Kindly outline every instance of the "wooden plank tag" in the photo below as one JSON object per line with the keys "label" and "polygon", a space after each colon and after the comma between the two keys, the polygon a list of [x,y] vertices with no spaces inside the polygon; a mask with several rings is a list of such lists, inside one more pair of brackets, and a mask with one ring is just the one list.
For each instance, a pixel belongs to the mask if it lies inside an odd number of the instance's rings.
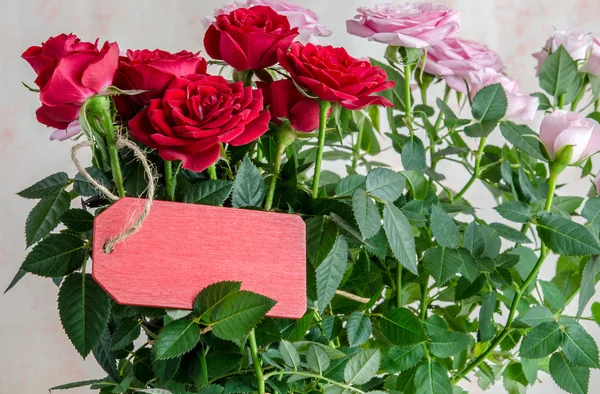
{"label": "wooden plank tag", "polygon": [[258,293],[278,301],[267,316],[285,318],[301,318],[306,310],[306,274],[305,225],[301,218],[295,215],[160,201],[154,201],[149,214],[138,231],[116,246],[110,255],[102,249],[106,241],[122,232],[143,209],[145,199],[122,198],[102,213],[94,221],[93,264],[93,278],[120,304],[180,309],[192,309],[194,299],[200,290],[212,283],[228,280],[242,282],[242,289]]}

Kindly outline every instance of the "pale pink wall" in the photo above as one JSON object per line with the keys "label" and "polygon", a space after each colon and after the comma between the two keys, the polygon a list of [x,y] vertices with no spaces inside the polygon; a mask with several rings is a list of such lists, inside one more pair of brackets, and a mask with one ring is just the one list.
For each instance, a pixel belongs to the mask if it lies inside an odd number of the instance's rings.
{"label": "pale pink wall", "polygon": [[[9,282],[26,255],[23,231],[25,218],[35,202],[18,198],[15,193],[52,172],[65,171],[74,175],[75,170],[69,159],[69,143],[48,142],[48,130],[35,122],[34,112],[38,104],[36,96],[22,87],[20,81],[32,83],[34,76],[28,65],[18,57],[24,49],[62,32],[73,32],[85,39],[117,40],[122,48],[160,48],[170,50],[201,50],[203,33],[202,18],[224,2],[217,0],[2,0],[0,16],[0,38],[2,59],[0,65],[0,219],[0,287],[4,288]],[[82,361],[63,333],[56,310],[57,289],[51,281],[28,276],[9,294],[0,297],[0,394],[26,394],[45,393],[48,387],[72,381],[104,377],[103,373],[93,360]],[[577,27],[592,32],[600,33],[597,21],[600,14],[600,0],[440,0],[462,11],[462,34],[466,37],[483,41],[500,53],[506,62],[510,74],[520,78],[527,89],[535,89],[532,52],[537,51],[553,28]],[[356,56],[380,56],[384,47],[345,34],[344,20],[352,16],[357,5],[378,3],[372,0],[294,0],[317,12],[335,34],[326,42],[345,46]],[[495,217],[488,210],[494,205],[483,187],[474,187],[469,194],[471,201],[479,201],[483,218]],[[543,381],[530,392],[548,394],[560,391],[546,374]],[[589,185],[584,182],[575,182],[559,193],[572,195],[587,192]],[[445,171],[455,188],[463,184],[466,177],[448,166]],[[401,164],[399,157],[390,150],[382,158],[397,167]],[[600,384],[600,372],[592,371],[591,392]],[[551,278],[554,267],[549,264],[541,275],[545,278]],[[600,340],[600,329],[589,324],[593,335]],[[492,142],[501,143],[500,135],[494,135]],[[492,392],[504,392],[500,383]],[[71,393],[87,393],[86,388]]]}

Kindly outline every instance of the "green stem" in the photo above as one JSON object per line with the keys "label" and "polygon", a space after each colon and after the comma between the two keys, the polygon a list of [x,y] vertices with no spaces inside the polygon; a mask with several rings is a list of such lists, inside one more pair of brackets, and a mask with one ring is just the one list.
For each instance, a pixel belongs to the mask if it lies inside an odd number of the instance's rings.
{"label": "green stem", "polygon": [[261,361],[258,355],[258,349],[256,341],[255,332],[253,328],[249,335],[249,341],[251,350],[252,358],[255,370],[258,386],[258,390],[259,394],[265,394],[265,377],[263,376],[262,365]]}
{"label": "green stem", "polygon": [[[436,120],[436,122],[434,128],[436,132],[440,130],[440,128],[443,118],[443,113],[444,112],[440,111]],[[450,96],[451,90],[449,86],[446,86],[443,98],[444,103],[448,102]]]}
{"label": "green stem", "polygon": [[422,104],[427,105],[427,88],[423,86],[420,88],[421,94]]}
{"label": "green stem", "polygon": [[122,173],[120,165],[118,150],[116,146],[116,140],[111,117],[109,112],[107,113],[103,113],[100,120],[100,124],[106,136],[106,140],[108,149],[109,157],[113,178],[120,197],[125,197],[125,192]]}
{"label": "green stem", "polygon": [[460,199],[469,189],[478,178],[481,172],[480,169],[482,156],[486,141],[485,137],[481,138],[477,153],[476,152],[474,172],[472,176],[464,187],[453,197],[453,201]]}
{"label": "green stem", "polygon": [[396,277],[396,297],[397,307],[401,307],[403,306],[402,293],[402,281],[403,269],[402,265],[398,262],[397,264]]}
{"label": "green stem", "polygon": [[203,346],[200,346],[199,357],[200,355],[200,364],[202,372],[201,377],[201,384],[204,385],[208,385],[208,372],[206,356],[205,351]]}
{"label": "green stem", "polygon": [[280,375],[294,375],[303,376],[308,378],[317,379],[348,390],[361,394],[366,394],[365,392],[355,387],[345,384],[339,382],[325,377],[323,376],[309,373],[294,371],[275,371],[265,375],[265,380],[266,380],[273,376]]}
{"label": "green stem", "polygon": [[209,166],[207,170],[210,178],[212,180],[216,180],[217,178],[216,170],[216,166],[215,164],[211,164],[213,165]]}
{"label": "green stem", "polygon": [[317,152],[317,156],[315,164],[315,170],[313,179],[312,192],[312,198],[316,199],[318,195],[319,183],[324,148],[325,140],[327,117],[330,106],[330,103],[326,101],[320,101],[320,116],[318,148]]}
{"label": "green stem", "polygon": [[358,162],[358,158],[360,157],[360,153],[362,144],[363,134],[363,127],[359,127],[358,129],[357,138],[356,144],[354,149],[353,152],[352,169],[355,170],[357,166]]}
{"label": "green stem", "polygon": [[558,105],[559,109],[563,109],[566,95],[565,94],[558,96]]}
{"label": "green stem", "polygon": [[414,132],[412,126],[412,114],[411,91],[410,83],[411,71],[411,67],[408,63],[404,67],[404,75],[405,103],[404,101],[405,109],[405,113],[407,128],[408,126],[411,136]]}
{"label": "green stem", "polygon": [[294,133],[290,126],[284,123],[277,131],[277,148],[273,172],[265,203],[264,209],[269,211],[272,207],[273,201],[281,166],[281,161],[286,148],[294,141],[295,137]]}
{"label": "green stem", "polygon": [[173,175],[172,162],[165,159],[164,163],[165,177],[165,181],[168,199],[171,201],[175,200],[174,196],[175,186],[174,188]]}
{"label": "green stem", "polygon": [[[451,382],[455,384],[481,364],[489,355],[506,337],[512,330],[512,324],[515,318],[519,302],[523,294],[535,279],[549,253],[547,246],[542,241],[540,255],[536,264],[531,272],[516,293],[512,303],[506,325],[499,335],[493,340],[488,348],[478,357],[466,366],[464,370],[457,376]],[[550,166],[550,175],[548,195],[547,196],[545,210],[548,211],[552,205],[553,199],[558,177],[560,173],[564,168],[553,168],[552,163]]]}
{"label": "green stem", "polygon": [[585,79],[580,90],[571,105],[571,106],[570,110],[574,112],[576,111],[577,107],[583,98],[584,97],[587,85],[587,77],[585,77]]}
{"label": "green stem", "polygon": [[429,275],[426,275],[425,281],[424,282],[421,286],[421,292],[420,313],[420,318],[424,321],[427,317],[427,310],[428,304],[427,300],[428,294],[428,287]]}

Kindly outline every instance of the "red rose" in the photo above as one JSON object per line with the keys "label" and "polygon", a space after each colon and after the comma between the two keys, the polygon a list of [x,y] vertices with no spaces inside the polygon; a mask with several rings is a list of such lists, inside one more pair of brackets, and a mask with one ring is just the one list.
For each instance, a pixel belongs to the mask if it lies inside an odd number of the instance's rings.
{"label": "red rose", "polygon": [[[115,75],[114,86],[124,90],[146,90],[147,92],[131,96],[122,95],[115,97],[115,102],[122,116],[131,117],[135,114],[134,109],[135,105],[144,106],[152,99],[161,97],[170,82],[176,77],[180,77],[192,74],[205,74],[207,69],[207,62],[197,54],[185,50],[175,53],[171,53],[157,49],[152,51],[144,49],[145,50],[128,50],[125,56],[120,58],[119,66]],[[126,116],[126,112],[131,113]]]}
{"label": "red rose", "polygon": [[383,97],[371,95],[396,85],[393,81],[386,80],[387,76],[383,69],[373,66],[369,62],[359,60],[350,56],[345,49],[328,46],[317,46],[309,43],[305,46],[300,43],[294,42],[290,51],[280,50],[278,54],[279,63],[289,72],[291,77],[300,85],[305,87],[322,100],[333,102],[340,102],[343,107],[352,110],[361,109],[369,105],[375,105],[394,106],[391,102]]}
{"label": "red rose", "polygon": [[100,52],[94,44],[79,42],[75,36],[63,35],[50,39],[40,47],[31,47],[22,55],[39,73],[36,82],[40,88],[40,98],[42,105],[36,112],[37,118],[40,123],[62,130],[66,130],[70,123],[78,119],[80,107],[85,101],[101,92],[111,85],[118,65],[119,48],[117,44],[106,42]]}
{"label": "red rose", "polygon": [[206,33],[204,43],[208,55],[215,59],[223,60],[237,70],[261,69],[272,66],[277,63],[277,50],[287,50],[293,40],[298,34],[298,28],[291,29],[287,17],[280,15],[271,8],[266,6],[256,6],[249,8],[239,8],[227,14],[217,16],[216,21],[211,24]]}
{"label": "red rose", "polygon": [[185,77],[175,78],[167,88],[162,98],[150,100],[149,106],[143,110],[129,122],[129,132],[134,139],[152,148],[157,149],[162,158],[169,161],[182,160],[184,168],[199,172],[205,170],[219,158],[221,143],[228,143],[234,146],[244,145],[255,140],[267,131],[270,116],[268,111],[263,110],[263,98],[262,91],[243,86],[242,82],[230,83],[221,76],[201,75],[189,75]]}
{"label": "red rose", "polygon": [[300,132],[311,132],[319,127],[319,117],[320,107],[316,100],[308,98],[300,92],[294,83],[288,79],[283,79],[274,82],[268,83],[257,82],[257,86],[262,90],[265,102],[265,106],[269,106],[272,121],[278,124],[282,123],[280,119],[283,118],[288,119],[293,129]]}

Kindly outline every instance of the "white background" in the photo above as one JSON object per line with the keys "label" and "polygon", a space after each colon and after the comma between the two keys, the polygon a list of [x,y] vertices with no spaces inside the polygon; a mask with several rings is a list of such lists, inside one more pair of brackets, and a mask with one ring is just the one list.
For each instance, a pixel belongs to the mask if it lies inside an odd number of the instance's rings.
{"label": "white background", "polygon": [[[69,157],[70,142],[50,142],[48,129],[36,122],[34,112],[39,104],[37,97],[21,86],[21,80],[33,85],[34,73],[20,55],[29,45],[36,45],[54,35],[71,32],[90,42],[96,39],[117,41],[122,49],[157,48],[174,51],[185,49],[194,51],[202,49],[204,27],[201,19],[225,2],[218,0],[105,0],[99,1],[77,0],[3,0],[0,15],[0,40],[1,46],[0,83],[0,288],[5,289],[25,257],[24,222],[35,201],[20,198],[14,194],[49,174],[61,171],[74,175],[75,171]],[[27,275],[11,292],[0,298],[0,394],[22,393],[27,394],[45,393],[49,387],[67,382],[105,377],[91,356],[84,362],[67,339],[60,324],[56,308],[57,289],[51,281]],[[577,27],[589,32],[600,29],[596,23],[600,14],[600,0],[442,0],[438,1],[462,11],[462,36],[484,42],[499,52],[506,63],[508,74],[520,78],[528,92],[537,88],[533,69],[535,62],[529,55],[541,47],[553,28]],[[345,20],[353,17],[356,6],[377,4],[373,0],[294,0],[314,10],[335,34],[324,42],[339,46],[345,46],[352,55],[381,57],[384,46],[345,34]],[[484,218],[497,219],[490,209],[495,204],[483,186],[475,185],[466,196],[480,209],[479,214]],[[569,184],[558,192],[563,195],[584,195],[589,189],[588,181],[579,181],[577,172],[564,173],[560,182]],[[454,189],[460,189],[468,175],[454,170],[453,166],[440,166]],[[532,393],[561,393],[548,375],[541,375],[543,381],[531,389]],[[380,158],[400,170],[400,157],[390,149]],[[541,278],[550,279],[555,268],[550,260],[543,268]],[[600,383],[600,372],[592,371],[590,394]],[[593,324],[586,324],[595,338],[600,339],[600,329]],[[502,144],[501,136],[495,131],[491,143]],[[499,383],[491,392],[498,393],[505,392]],[[88,389],[78,389],[71,393],[86,393]],[[479,388],[471,388],[470,393],[480,392]]]}

